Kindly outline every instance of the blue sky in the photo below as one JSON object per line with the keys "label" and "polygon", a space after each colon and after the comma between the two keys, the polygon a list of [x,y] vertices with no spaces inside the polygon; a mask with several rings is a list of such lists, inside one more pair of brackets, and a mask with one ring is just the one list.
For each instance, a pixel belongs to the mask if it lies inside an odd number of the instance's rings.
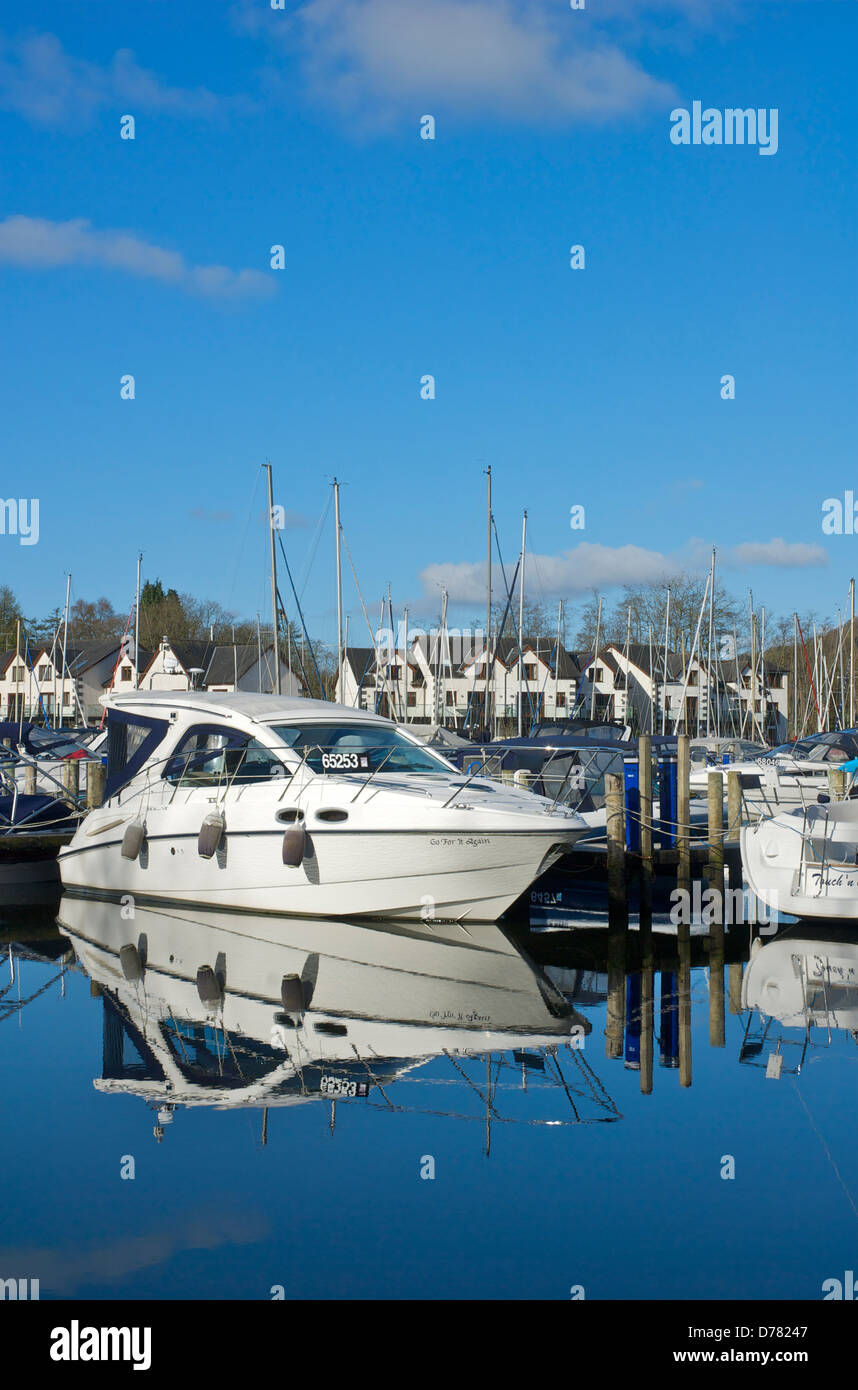
{"label": "blue sky", "polygon": [[[33,615],[61,604],[70,569],[74,595],[131,605],[138,549],[147,575],[245,614],[267,613],[262,461],[274,463],[277,499],[294,517],[284,539],[294,571],[304,573],[335,474],[343,481],[343,526],[373,620],[389,581],[395,609],[429,625],[446,584],[455,621],[483,609],[486,464],[493,465],[495,513],[505,559],[512,568],[527,507],[529,596],[580,608],[594,584],[611,600],[621,584],[685,564],[705,568],[716,544],[723,583],[780,613],[845,608],[858,538],[821,533],[822,501],[855,487],[856,199],[855,6],[825,1],[589,0],[583,12],[550,0],[288,0],[282,13],[266,3],[77,5],[32,1],[24,27],[6,20],[0,52],[0,292],[4,307],[2,497],[40,498],[39,545],[0,535],[0,573]],[[669,112],[692,105],[778,108],[778,153],[768,157],[752,146],[673,146]],[[328,516],[305,587],[310,630],[330,639],[334,630],[333,524]],[[346,562],[352,641],[366,634]],[[571,505],[585,505],[586,530],[569,530]],[[420,116],[435,115],[436,140],[419,139]],[[569,268],[569,247],[585,246],[586,270]],[[135,140],[120,140],[120,116],[135,115]],[[135,375],[136,399],[120,400],[120,377]],[[723,374],[735,375],[736,399],[720,399]],[[269,268],[273,244],[285,246],[285,270]],[[421,400],[420,380],[435,376],[436,399]]]}

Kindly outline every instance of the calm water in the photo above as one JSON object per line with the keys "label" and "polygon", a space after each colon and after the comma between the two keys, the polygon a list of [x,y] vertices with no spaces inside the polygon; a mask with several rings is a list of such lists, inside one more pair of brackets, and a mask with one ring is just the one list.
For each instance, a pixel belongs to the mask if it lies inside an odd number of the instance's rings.
{"label": "calm water", "polygon": [[[712,1020],[703,941],[692,939],[690,1035],[679,982],[669,968],[655,970],[652,1093],[645,1095],[647,1043],[637,1039],[639,975],[613,991],[628,1002],[626,1032],[606,1037],[607,933],[597,930],[506,933],[498,928],[390,927],[152,911],[66,899],[57,925],[33,912],[4,924],[0,960],[0,1035],[4,1121],[0,1150],[5,1195],[0,1277],[39,1278],[42,1297],[267,1299],[278,1284],[287,1298],[565,1298],[580,1284],[588,1299],[821,1298],[823,1281],[854,1267],[858,1223],[858,1166],[853,1119],[858,1057],[858,932],[769,934],[750,965],[731,941]],[[671,967],[676,940],[656,934],[657,966]],[[769,1055],[781,1050],[781,1077],[766,1077]],[[739,1010],[742,972],[748,1002],[773,1011]]]}

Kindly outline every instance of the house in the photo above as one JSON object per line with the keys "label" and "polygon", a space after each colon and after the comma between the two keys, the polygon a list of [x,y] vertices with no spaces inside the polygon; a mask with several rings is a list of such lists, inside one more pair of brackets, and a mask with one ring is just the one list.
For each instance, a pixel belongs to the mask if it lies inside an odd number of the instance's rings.
{"label": "house", "polygon": [[[126,694],[137,689],[138,663],[135,657],[133,636],[129,634],[121,638],[86,644],[67,653],[68,669],[76,684],[76,706],[84,722],[100,720],[104,711],[100,699],[106,693]],[[144,668],[152,654],[141,647],[139,655],[139,668]]]}
{"label": "house", "polygon": [[[47,646],[39,646],[34,649],[21,652],[11,651],[0,654],[0,718],[11,721],[25,719],[38,723],[71,725],[84,722],[84,718],[78,706],[76,682],[68,673],[63,677],[61,671],[61,653],[54,654]],[[55,654],[60,656],[59,664],[55,659]]]}
{"label": "house", "polygon": [[636,731],[700,734],[710,733],[720,730],[750,737],[782,741],[787,735],[788,673],[767,667],[764,691],[761,669],[757,671],[754,700],[756,715],[751,715],[751,671],[749,662],[739,667],[739,679],[734,678],[734,663],[713,662],[711,675],[703,658],[696,655],[693,661],[682,654],[632,643],[607,645],[585,661],[580,688],[580,714],[588,714],[592,708],[597,718],[612,719],[631,724]]}
{"label": "house", "polygon": [[[418,634],[409,645],[408,653],[384,647],[351,649],[344,654],[342,686],[338,681],[336,699],[342,703],[384,714],[401,722],[475,730],[485,725],[487,651],[484,642],[436,633]],[[505,638],[492,644],[489,689],[493,723],[517,721],[521,681],[522,726],[529,729],[535,719],[571,717],[576,699],[581,671],[574,656],[561,648],[558,663],[556,639],[543,638],[526,641],[521,659],[515,639]]]}
{"label": "house", "polygon": [[[257,644],[221,644],[204,640],[173,641],[165,635],[142,671],[139,689],[144,690],[185,690],[195,689],[227,693],[238,690],[271,693],[275,688],[273,642],[261,647]],[[290,668],[280,653],[281,694],[301,697],[306,693],[300,676]]]}

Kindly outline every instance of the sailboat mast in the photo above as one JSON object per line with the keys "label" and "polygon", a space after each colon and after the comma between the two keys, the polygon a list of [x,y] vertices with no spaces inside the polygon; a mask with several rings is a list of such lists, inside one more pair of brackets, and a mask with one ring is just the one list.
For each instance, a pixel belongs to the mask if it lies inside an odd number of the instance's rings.
{"label": "sailboat mast", "polygon": [[850,728],[855,728],[855,581],[850,579]]}
{"label": "sailboat mast", "polygon": [[520,578],[518,640],[519,651],[518,712],[518,736],[522,737],[523,702],[522,689],[523,663],[523,616],[526,544],[526,530],[527,512],[525,509],[523,517]]}
{"label": "sailboat mast", "polygon": [[794,632],[793,643],[794,649],[792,714],[793,732],[793,737],[798,739],[798,625],[797,612],[794,612]]}
{"label": "sailboat mast", "polygon": [[266,460],[268,495],[271,584],[272,617],[273,631],[274,688],[276,694],[282,694],[279,638],[279,629],[277,595],[277,580],[274,523],[272,466]]}
{"label": "sailboat mast", "polygon": [[134,656],[135,678],[135,689],[139,689],[139,618],[140,602],[141,580],[142,552],[139,552],[137,561],[136,584],[135,611],[135,651]]}
{"label": "sailboat mast", "polygon": [[486,619],[484,639],[485,651],[485,670],[484,723],[488,737],[491,737],[490,712],[490,684],[491,642],[492,558],[492,470],[490,464],[487,469],[487,568],[486,591]]}
{"label": "sailboat mast", "polygon": [[[67,576],[66,594],[64,612],[64,628],[62,662],[62,676],[61,687],[64,696],[64,690],[67,668],[66,664],[67,656],[68,622],[69,615],[71,572]],[[62,705],[60,710],[59,727],[63,727],[64,699],[61,695]]]}
{"label": "sailboat mast", "polygon": [[713,547],[712,554],[709,599],[709,621],[707,667],[707,700],[706,723],[706,737],[710,737],[711,727],[711,710],[713,690],[712,656],[713,650],[714,596],[715,572],[715,548]]}
{"label": "sailboat mast", "polygon": [[591,693],[590,716],[591,722],[595,718],[596,684],[596,673],[598,669],[598,658],[601,624],[602,598],[599,597],[598,604],[594,654],[593,663],[593,677],[591,683]]}
{"label": "sailboat mast", "polygon": [[335,476],[333,483],[335,506],[336,558],[337,608],[337,649],[338,697],[342,699],[343,691],[342,687],[343,669],[342,591],[341,550],[341,536],[339,490],[339,483]]}
{"label": "sailboat mast", "polygon": [[555,719],[557,716],[557,706],[559,679],[559,673],[561,642],[562,622],[562,609],[563,603],[561,598],[558,605],[558,616],[557,645],[555,663],[555,680],[554,705]]}
{"label": "sailboat mast", "polygon": [[408,685],[409,681],[408,658],[408,618],[409,614],[408,607],[404,606],[404,636],[403,640],[404,644],[403,663],[404,689],[404,722],[407,726],[408,720]]}
{"label": "sailboat mast", "polygon": [[[667,690],[669,677],[668,672],[669,629],[670,613],[671,587],[669,583],[667,588],[665,622],[664,643],[664,665],[663,676],[664,684],[661,729],[662,735],[666,735],[666,728],[668,708]],[[651,673],[652,681],[655,682],[655,673],[651,663]]]}
{"label": "sailboat mast", "polygon": [[[652,624],[648,623],[648,629],[650,676],[650,713],[649,728],[651,734],[655,729],[656,685],[655,669],[653,659],[653,631]],[[666,688],[665,686],[664,698],[666,699]],[[662,728],[664,724],[664,719],[663,717]]]}

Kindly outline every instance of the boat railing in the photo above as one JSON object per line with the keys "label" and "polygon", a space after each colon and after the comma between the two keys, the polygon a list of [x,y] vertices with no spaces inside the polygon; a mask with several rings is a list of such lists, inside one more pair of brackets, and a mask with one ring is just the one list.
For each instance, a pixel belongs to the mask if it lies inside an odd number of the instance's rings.
{"label": "boat railing", "polygon": [[[53,794],[54,800],[65,803],[77,812],[83,808],[84,798],[82,794],[75,795],[66,785],[40,764],[39,760],[22,753],[18,750],[4,747],[4,757],[0,765],[0,783],[11,798],[11,805],[8,817],[0,812],[0,834],[16,831],[33,821],[37,817],[43,817],[39,821],[40,828],[48,829],[53,822],[44,820],[44,805],[37,805],[22,816],[18,815],[19,804],[22,797],[28,794],[21,786],[17,773],[29,767],[34,768],[36,792],[38,796],[39,781],[47,781],[53,785],[48,795]],[[67,817],[58,817],[56,821],[65,823]]]}
{"label": "boat railing", "polygon": [[[175,751],[147,762],[137,775],[114,793],[116,804],[120,805],[130,796],[145,801],[155,785],[168,781],[172,789],[168,804],[172,802],[179,791],[204,786],[213,789],[219,801],[234,787],[271,780],[283,783],[280,800],[292,789],[304,790],[308,783],[301,781],[300,773],[310,772],[313,782],[318,775],[343,777],[360,784],[352,800],[356,801],[384,770],[397,748],[386,743],[347,751],[379,760],[376,766],[329,769],[320,775],[310,761],[337,751],[336,747],[328,744],[307,745],[300,749],[284,748],[283,753],[300,753],[299,761],[292,766],[281,757],[280,750],[270,749],[271,759],[266,770],[254,776],[248,748],[196,750],[177,755]],[[572,808],[597,785],[604,773],[589,777],[600,750],[580,750],[583,761],[551,774],[549,770],[555,759],[566,751],[559,747],[553,751],[541,769],[504,769],[502,751],[494,750],[471,760],[463,770],[449,769],[452,791],[445,805],[450,805],[478,778],[497,784],[531,791],[535,783],[541,783],[543,797],[552,801],[545,814],[550,814],[561,800]],[[578,791],[582,794],[575,803],[563,793]],[[271,765],[277,763],[282,770],[282,776],[271,774]],[[432,796],[431,790],[420,787],[421,795]],[[199,771],[206,761],[218,765]],[[174,769],[173,775],[164,775],[168,766]],[[234,758],[221,756],[236,753]]]}

